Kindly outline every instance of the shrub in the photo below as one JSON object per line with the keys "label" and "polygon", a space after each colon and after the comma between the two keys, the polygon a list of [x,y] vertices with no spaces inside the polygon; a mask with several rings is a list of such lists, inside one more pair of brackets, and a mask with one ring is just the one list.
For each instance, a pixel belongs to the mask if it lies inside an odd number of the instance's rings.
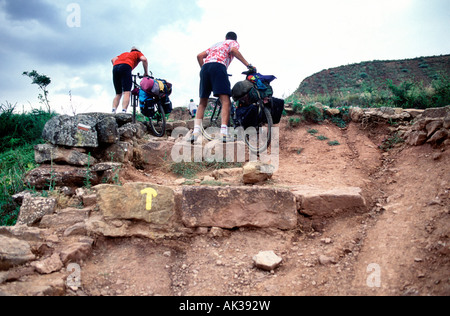
{"label": "shrub", "polygon": [[305,106],[302,112],[304,119],[310,122],[317,123],[324,121],[322,120],[324,119],[322,110],[317,107],[313,105],[309,105]]}

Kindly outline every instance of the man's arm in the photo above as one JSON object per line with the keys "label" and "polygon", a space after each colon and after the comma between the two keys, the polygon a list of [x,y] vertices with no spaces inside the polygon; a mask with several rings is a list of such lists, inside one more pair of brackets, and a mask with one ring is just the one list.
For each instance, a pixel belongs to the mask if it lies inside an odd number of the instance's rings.
{"label": "man's arm", "polygon": [[111,61],[113,65],[114,65],[114,64],[118,58],[119,57],[114,57]]}
{"label": "man's arm", "polygon": [[148,76],[148,60],[145,56],[141,56],[140,59],[142,61],[144,69],[144,76]]}
{"label": "man's arm", "polygon": [[197,59],[200,66],[202,68],[204,64],[204,60],[208,55],[206,51],[203,52],[199,54],[198,53]]}
{"label": "man's arm", "polygon": [[247,68],[250,65],[239,51],[237,48],[233,47],[231,49],[231,54],[244,64]]}

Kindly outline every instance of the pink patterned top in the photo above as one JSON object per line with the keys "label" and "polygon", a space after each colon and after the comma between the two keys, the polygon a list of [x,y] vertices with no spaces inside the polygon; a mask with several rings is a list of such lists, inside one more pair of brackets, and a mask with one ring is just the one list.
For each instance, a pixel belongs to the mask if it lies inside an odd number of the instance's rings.
{"label": "pink patterned top", "polygon": [[240,48],[239,42],[232,40],[226,40],[226,41],[218,43],[213,46],[206,51],[208,55],[205,60],[205,64],[215,62],[220,63],[224,65],[228,68],[232,61],[234,57],[231,53],[231,49],[234,47],[238,49]]}

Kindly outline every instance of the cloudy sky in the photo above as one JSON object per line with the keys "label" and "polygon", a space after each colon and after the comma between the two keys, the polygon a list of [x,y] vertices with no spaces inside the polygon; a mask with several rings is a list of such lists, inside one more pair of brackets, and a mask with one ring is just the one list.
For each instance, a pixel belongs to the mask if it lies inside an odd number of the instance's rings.
{"label": "cloudy sky", "polygon": [[[229,0],[225,1],[207,0],[78,0],[0,0],[0,103],[17,103],[18,108],[39,107],[37,86],[31,84],[31,80],[21,74],[25,71],[35,70],[53,79],[49,87],[52,110],[66,114],[98,111],[109,112],[114,95],[111,59],[135,45],[149,58],[150,69],[156,77],[169,80],[174,86],[172,100],[175,106],[185,106],[191,98],[198,100],[199,68],[196,58],[197,54],[223,39],[228,31],[237,32],[243,56],[265,75],[274,75],[278,78],[273,84],[276,97],[286,97],[293,93],[303,79],[324,69],[365,61],[399,59],[450,54],[450,0]],[[236,59],[229,68],[232,84],[244,78],[240,74],[246,68]],[[141,65],[134,71],[143,73]]]}

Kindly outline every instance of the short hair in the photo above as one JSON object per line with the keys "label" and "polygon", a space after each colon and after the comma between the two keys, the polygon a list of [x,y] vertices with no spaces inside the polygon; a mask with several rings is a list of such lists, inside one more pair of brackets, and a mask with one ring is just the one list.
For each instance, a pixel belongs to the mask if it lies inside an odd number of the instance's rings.
{"label": "short hair", "polygon": [[228,34],[227,32],[226,39],[227,40],[232,40],[237,41],[237,34],[233,32],[229,32]]}

